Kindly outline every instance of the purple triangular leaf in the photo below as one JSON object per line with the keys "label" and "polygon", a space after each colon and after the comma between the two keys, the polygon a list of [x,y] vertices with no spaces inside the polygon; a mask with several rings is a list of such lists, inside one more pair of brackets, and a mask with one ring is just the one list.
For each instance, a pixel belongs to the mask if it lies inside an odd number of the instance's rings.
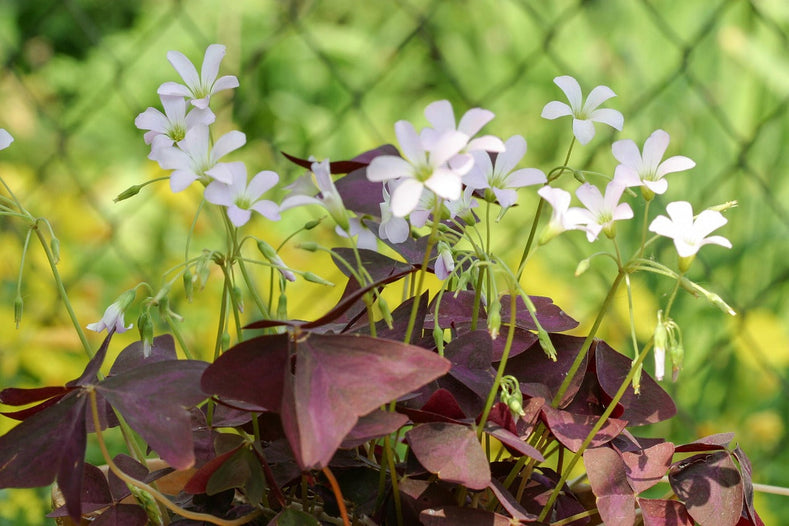
{"label": "purple triangular leaf", "polygon": [[[394,275],[404,275],[414,270],[412,265],[398,261],[373,250],[365,249],[358,249],[359,256],[363,267],[369,274],[372,280],[376,282],[386,279]],[[341,247],[332,250],[332,251],[356,268],[357,265],[356,260],[356,256],[353,249]],[[347,277],[351,277],[352,275],[346,266],[341,262],[335,258],[335,263],[340,271]]]}
{"label": "purple triangular leaf", "polygon": [[[676,406],[668,393],[648,375],[642,373],[640,394],[635,394],[632,385],[628,386],[619,403],[624,407],[624,412],[619,418],[628,421],[628,426],[637,426],[659,422],[673,417],[676,413]],[[598,341],[594,353],[598,382],[609,397],[613,397],[627,377],[632,365],[632,360],[608,346],[604,341]]]}
{"label": "purple triangular leaf", "polygon": [[91,522],[91,526],[145,526],[148,522],[148,516],[145,511],[140,506],[129,504],[119,504],[112,507],[98,516],[95,520]]}
{"label": "purple triangular leaf", "polygon": [[[633,451],[619,451],[625,465],[627,476],[631,485],[637,493],[641,493],[652,487],[659,482],[666,473],[671,463],[674,452],[674,444],[670,442],[662,442],[647,448]],[[614,445],[617,446],[621,435],[616,440]]]}
{"label": "purple triangular leaf", "polygon": [[[436,302],[440,300],[438,314],[438,323],[441,328],[449,328],[462,323],[471,323],[473,315],[473,309],[475,294],[473,291],[457,291],[452,294],[446,293],[440,296],[435,296],[430,305],[426,323],[433,324],[435,317]],[[480,302],[478,314],[478,320],[486,320],[486,315],[485,308],[482,301]]]}
{"label": "purple triangular leaf", "polygon": [[[584,338],[558,334],[551,334],[550,338],[557,352],[557,361],[552,361],[544,352],[537,342],[525,352],[509,360],[505,372],[514,376],[522,383],[533,383],[542,384],[547,387],[550,394],[547,400],[552,400],[565,378],[583,343]],[[564,407],[571,401],[577,392],[584,378],[584,374],[576,374],[570,384],[558,407]],[[579,371],[586,371],[587,367],[588,355],[582,361]]]}
{"label": "purple triangular leaf", "polygon": [[412,422],[416,423],[437,422],[451,422],[458,423],[466,417],[454,396],[446,389],[440,388],[433,392],[421,409],[416,409],[404,406],[398,406],[397,410],[410,418]]}
{"label": "purple triangular leaf", "polygon": [[35,414],[40,412],[49,407],[57,403],[62,399],[63,395],[59,395],[44,401],[39,404],[27,408],[22,410],[11,412],[0,412],[0,414],[9,418],[20,421],[25,420]]}
{"label": "purple triangular leaf", "polygon": [[[563,332],[573,329],[580,324],[561,310],[559,307],[554,304],[551,298],[540,296],[530,296],[535,309],[537,319],[544,330],[548,332]],[[537,330],[537,327],[521,296],[516,297],[516,324],[521,327],[532,330]],[[509,295],[505,295],[500,298],[501,306],[501,318],[503,322],[507,323],[510,318],[510,307],[511,301]]]}
{"label": "purple triangular leaf", "polygon": [[174,338],[168,334],[164,334],[154,338],[151,344],[150,355],[146,358],[144,355],[144,345],[142,341],[133,342],[122,350],[114,362],[110,370],[109,375],[116,375],[145,364],[169,360],[177,360]]}
{"label": "purple triangular leaf", "polygon": [[694,522],[681,502],[674,500],[638,498],[638,504],[641,509],[644,522],[644,526],[693,526]]}
{"label": "purple triangular leaf", "polygon": [[489,488],[502,506],[513,518],[519,521],[534,522],[537,518],[537,516],[529,513],[514,497],[504,486],[499,480],[492,478]]}
{"label": "purple triangular leaf", "polygon": [[669,482],[675,493],[684,504],[688,512],[695,521],[703,525],[734,526],[739,521],[743,508],[743,485],[741,476],[729,453],[725,451],[717,451],[707,454],[698,454],[675,463],[671,468],[669,474]]}
{"label": "purple triangular leaf", "polygon": [[752,479],[752,469],[750,461],[744,451],[738,446],[732,451],[735,457],[740,466],[740,471],[743,481],[744,487],[745,509],[752,523],[756,526],[764,526],[764,524],[754,507],[753,499],[754,491]]}
{"label": "purple triangular leaf", "polygon": [[289,336],[285,334],[259,336],[240,343],[229,349],[207,368],[201,379],[201,386],[203,391],[229,401],[235,400],[254,404],[258,410],[280,411],[285,374],[288,361]]}
{"label": "purple triangular leaf", "polygon": [[[84,418],[78,425],[72,420],[83,415],[86,399],[73,393],[65,396],[56,404],[34,415],[17,425],[0,438],[0,488],[30,488],[46,486],[52,483],[55,478],[63,458],[74,449],[68,446],[74,432],[78,441],[78,433],[74,427],[85,428]],[[69,459],[67,463],[73,463],[75,459]]]}
{"label": "purple triangular leaf", "polygon": [[635,521],[635,494],[627,479],[625,465],[616,451],[607,447],[587,449],[583,454],[584,465],[593,491],[597,499],[597,507],[601,517],[606,525],[617,526],[632,526]]}
{"label": "purple triangular leaf", "polygon": [[64,395],[73,389],[59,386],[52,386],[50,387],[45,387],[28,389],[24,388],[7,388],[0,391],[0,404],[15,406],[25,405],[46,400],[55,397]]}
{"label": "purple triangular leaf", "polygon": [[470,489],[481,490],[490,485],[491,473],[487,458],[474,431],[467,426],[448,423],[429,423],[416,426],[406,433],[406,438],[417,460],[430,472],[436,474],[442,480],[463,485]]}
{"label": "purple triangular leaf", "polygon": [[694,441],[690,443],[676,446],[676,452],[678,453],[723,450],[727,449],[734,437],[734,433],[729,432],[711,435]]}
{"label": "purple triangular leaf", "polygon": [[96,383],[98,379],[97,376],[106,355],[109,344],[114,333],[114,331],[110,330],[99,349],[87,365],[80,377],[67,383],[67,387],[90,385]]}
{"label": "purple triangular leaf", "polygon": [[377,409],[372,412],[359,418],[356,424],[344,439],[340,447],[344,449],[350,449],[361,445],[374,439],[388,435],[396,431],[407,423],[409,418],[405,415],[400,413],[395,413]]}
{"label": "purple triangular leaf", "polygon": [[492,354],[492,341],[487,331],[473,331],[459,336],[454,339],[446,346],[444,356],[453,363],[449,373],[454,378],[481,397],[485,398],[493,386],[495,371],[491,366]]}
{"label": "purple triangular leaf", "polygon": [[[336,188],[342,199],[347,209],[352,211],[360,215],[368,215],[379,219],[381,214],[380,205],[383,201],[383,184],[380,182],[374,182],[369,180],[366,175],[366,168],[354,170],[344,177],[338,179],[335,183]],[[378,229],[372,231],[377,235]]]}
{"label": "purple triangular leaf", "polygon": [[195,461],[193,445],[190,408],[207,398],[200,388],[200,378],[208,363],[194,360],[172,360],[140,366],[123,374],[105,379],[96,388],[127,420],[130,426],[142,436],[151,448],[176,469],[186,469],[193,466]]}
{"label": "purple triangular leaf", "polygon": [[517,435],[506,429],[501,427],[492,427],[486,426],[485,432],[497,439],[505,445],[511,453],[514,452],[522,456],[527,456],[540,462],[545,460],[543,456],[539,451]]}
{"label": "purple triangular leaf", "polygon": [[294,343],[296,360],[295,375],[287,373],[281,412],[282,422],[287,438],[302,469],[326,466],[348,431],[353,428],[360,416],[367,414],[381,405],[408,393],[446,373],[450,367],[449,361],[427,350],[403,343],[357,335],[334,335],[306,334]]}
{"label": "purple triangular leaf", "polygon": [[[86,463],[84,466],[81,496],[82,514],[88,514],[106,508],[112,504],[113,500],[105,474],[97,467]],[[60,506],[45,516],[50,518],[63,517],[67,516],[68,512],[65,506]]]}
{"label": "purple triangular leaf", "polygon": [[[542,413],[546,425],[557,439],[572,452],[578,451],[585,439],[599,419],[598,415],[582,415],[556,409],[546,404],[542,409]],[[606,422],[591,441],[588,447],[597,447],[610,441],[618,435],[627,425],[626,421],[614,418],[608,418]]]}
{"label": "purple triangular leaf", "polygon": [[510,526],[513,524],[509,518],[503,515],[479,509],[464,507],[447,506],[439,508],[430,508],[422,511],[419,516],[420,522],[423,526]]}
{"label": "purple triangular leaf", "polygon": [[81,498],[86,441],[87,435],[85,423],[86,411],[86,404],[83,399],[83,403],[78,403],[69,411],[64,420],[70,424],[63,429],[64,438],[61,449],[56,481],[64,497],[66,507],[70,518],[78,523],[82,514]]}
{"label": "purple triangular leaf", "polygon": [[[413,297],[404,301],[391,313],[392,319],[392,326],[391,330],[383,319],[376,323],[376,337],[400,341],[405,341],[405,336],[410,322],[411,312],[415,298]],[[426,292],[421,295],[409,343],[416,345],[417,344],[423,329],[423,323],[427,309],[428,292]],[[370,333],[366,312],[359,321],[366,324],[363,326],[354,326],[354,332]]]}
{"label": "purple triangular leaf", "polygon": [[[127,455],[120,454],[113,457],[113,462],[125,473],[138,480],[145,480],[149,473],[147,467],[143,465],[133,458]],[[114,501],[119,502],[131,494],[127,484],[120,479],[111,469],[107,475],[110,492]]]}

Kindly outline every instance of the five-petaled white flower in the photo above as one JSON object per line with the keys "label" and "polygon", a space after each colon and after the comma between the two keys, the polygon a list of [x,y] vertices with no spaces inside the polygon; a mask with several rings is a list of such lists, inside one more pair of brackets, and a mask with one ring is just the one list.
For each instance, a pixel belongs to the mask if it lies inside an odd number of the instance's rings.
{"label": "five-petaled white flower", "polygon": [[125,326],[124,321],[124,312],[134,300],[136,294],[134,290],[129,290],[124,293],[106,309],[100,321],[86,325],[86,328],[93,331],[98,332],[106,330],[112,332],[123,333],[134,325]]}
{"label": "five-petaled white flower", "polygon": [[616,95],[609,87],[602,85],[595,87],[584,102],[581,89],[576,79],[570,76],[559,76],[554,79],[554,83],[565,93],[570,104],[557,101],[550,102],[543,108],[541,117],[552,120],[564,116],[573,116],[573,134],[581,144],[586,144],[591,141],[595,134],[594,122],[601,122],[621,131],[624,119],[620,111],[604,108],[598,109],[599,105]]}
{"label": "five-petaled white flower", "polygon": [[690,203],[685,201],[678,201],[667,204],[666,209],[669,217],[661,215],[655,218],[649,226],[649,230],[663,236],[672,238],[680,258],[680,270],[684,272],[688,268],[701,246],[708,244],[717,244],[728,248],[732,246],[729,240],[721,236],[707,236],[712,232],[727,223],[727,219],[719,212],[714,210],[703,210],[694,220],[692,207]]}
{"label": "five-petaled white flower", "polygon": [[[385,184],[382,191],[383,195],[383,202],[380,203],[380,208],[381,222],[379,228],[379,236],[381,239],[388,240],[392,243],[398,244],[404,242],[408,237],[410,233],[410,227],[408,221],[401,217],[395,217],[391,211],[390,200],[390,194],[387,188],[387,184]],[[388,185],[395,185],[396,181],[390,181]]]}
{"label": "five-petaled white flower", "polygon": [[220,64],[225,54],[225,46],[217,44],[211,44],[206,50],[199,76],[196,68],[186,56],[177,51],[168,51],[167,59],[182,78],[186,85],[173,82],[166,82],[159,87],[158,91],[160,95],[187,97],[196,108],[204,109],[208,107],[211,96],[220,91],[240,86],[237,77],[231,75],[223,76],[217,79],[218,72]]}
{"label": "five-petaled white flower", "polygon": [[319,162],[313,162],[311,168],[314,179],[314,184],[308,174],[287,187],[295,192],[282,201],[279,209],[284,210],[303,205],[318,204],[325,208],[339,227],[347,233],[350,227],[348,215],[341,196],[334,183],[331,176],[329,158]]}
{"label": "five-petaled white flower", "polygon": [[161,148],[152,153],[153,157],[163,169],[174,170],[170,177],[170,185],[173,192],[179,192],[185,189],[193,182],[199,179],[209,183],[211,177],[225,184],[232,184],[232,180],[224,170],[213,173],[208,173],[217,163],[220,158],[244,145],[247,137],[241,132],[233,130],[220,137],[211,147],[208,126],[197,125],[187,131],[185,137],[174,146]]}
{"label": "five-petaled white flower", "polygon": [[481,151],[472,152],[475,162],[471,170],[464,178],[464,182],[470,187],[476,189],[489,189],[492,196],[487,194],[486,199],[491,200],[495,197],[502,209],[502,213],[517,201],[517,193],[515,189],[526,186],[544,183],[547,181],[546,175],[541,170],[533,168],[525,168],[512,171],[526,153],[527,143],[521,135],[514,135],[505,142],[505,150],[496,156],[495,163],[487,152]]}
{"label": "five-petaled white flower", "polygon": [[668,182],[663,178],[666,174],[692,169],[696,163],[689,158],[682,156],[673,156],[661,162],[669,142],[669,134],[662,130],[656,130],[645,141],[642,153],[640,153],[634,141],[628,139],[617,141],[612,145],[612,151],[615,158],[621,163],[616,167],[614,179],[627,187],[643,186],[644,198],[651,199],[656,194],[663,194],[667,190]]}
{"label": "five-petaled white flower", "polygon": [[[205,199],[211,203],[227,207],[227,213],[230,220],[237,228],[249,222],[253,210],[271,220],[276,221],[280,218],[278,205],[272,201],[260,199],[263,194],[277,184],[280,178],[274,171],[262,171],[256,174],[247,185],[247,170],[244,162],[231,162],[218,164],[208,172],[216,179],[206,187],[204,194]],[[219,180],[231,179],[230,185],[223,183]]]}
{"label": "five-petaled white flower", "polygon": [[14,140],[14,139],[7,130],[0,128],[0,150],[7,148]]}
{"label": "five-petaled white flower", "polygon": [[614,221],[633,218],[633,211],[627,203],[619,203],[625,187],[615,181],[610,181],[606,188],[604,197],[597,187],[586,182],[576,190],[576,195],[586,208],[585,209],[574,207],[569,209],[567,213],[570,224],[581,225],[586,232],[589,242],[595,241],[602,230],[611,239],[615,236]]}
{"label": "five-petaled white flower", "polygon": [[385,155],[375,157],[367,168],[367,176],[370,181],[379,182],[400,179],[399,183],[393,191],[391,198],[391,210],[395,217],[405,217],[417,206],[423,189],[427,188],[443,199],[459,199],[462,189],[461,174],[449,167],[446,163],[466,145],[468,138],[464,133],[452,130],[441,135],[428,153],[412,124],[406,121],[398,121],[395,125],[395,132],[404,157]]}
{"label": "five-petaled white flower", "polygon": [[438,256],[434,265],[434,272],[437,278],[444,281],[455,269],[455,264],[452,252],[448,244],[443,241],[439,241],[438,246]]}
{"label": "five-petaled white flower", "polygon": [[[505,146],[501,139],[492,135],[486,135],[474,138],[484,125],[495,117],[491,111],[479,108],[473,108],[467,111],[461,118],[460,122],[456,124],[454,113],[451,103],[445,99],[431,103],[427,106],[424,113],[433,128],[424,128],[420,133],[420,138],[426,151],[431,151],[438,144],[441,138],[446,132],[455,131],[463,133],[467,138],[467,143],[461,152],[484,151],[499,152],[504,151]],[[461,174],[465,174],[471,167],[473,160],[467,153],[458,153],[449,159],[449,165]]]}
{"label": "five-petaled white flower", "polygon": [[566,230],[577,229],[577,224],[572,221],[572,216],[567,214],[571,200],[571,194],[565,190],[548,186],[544,186],[536,192],[553,207],[552,215],[548,224],[543,231],[538,242],[542,245],[546,243]]}
{"label": "five-petaled white flower", "polygon": [[188,130],[197,125],[208,126],[214,122],[215,116],[210,109],[193,108],[187,115],[186,108],[186,100],[181,96],[172,96],[160,95],[164,113],[153,107],[148,108],[137,116],[134,122],[136,127],[143,130],[150,130],[144,134],[145,144],[149,144],[153,147],[149,158],[153,159],[155,156],[154,151],[162,147],[168,147],[184,139]]}

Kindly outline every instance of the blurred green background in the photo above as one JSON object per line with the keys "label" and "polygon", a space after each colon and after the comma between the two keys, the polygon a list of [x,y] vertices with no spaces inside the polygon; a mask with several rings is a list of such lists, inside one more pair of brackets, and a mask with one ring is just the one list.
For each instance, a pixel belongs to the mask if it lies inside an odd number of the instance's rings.
{"label": "blurred green background", "polygon": [[[193,191],[173,195],[165,185],[147,187],[137,197],[115,204],[111,199],[130,185],[164,175],[151,160],[133,118],[149,106],[161,107],[155,90],[163,81],[179,79],[164,56],[177,48],[198,64],[208,43],[228,46],[220,74],[237,74],[241,88],[218,98],[218,130],[239,129],[247,133],[247,145],[231,157],[247,162],[250,173],[273,168],[288,182],[301,173],[279,155],[280,149],[302,157],[344,159],[394,139],[393,122],[404,118],[424,126],[423,108],[435,99],[450,98],[458,112],[479,105],[498,115],[485,131],[504,137],[522,133],[530,145],[524,164],[548,170],[562,162],[571,135],[568,119],[549,122],[538,117],[545,102],[564,98],[551,79],[564,73],[577,77],[585,92],[602,83],[619,95],[606,104],[623,112],[625,127],[620,134],[600,126],[592,144],[576,149],[570,164],[612,174],[611,140],[630,138],[640,144],[656,128],[672,135],[668,155],[687,155],[698,163],[694,170],[670,176],[670,187],[652,212],[673,200],[690,200],[695,210],[737,199],[722,233],[734,242],[733,250],[707,246],[700,254],[689,276],[723,296],[739,314],[731,319],[704,301],[682,294],[672,313],[684,332],[687,365],[677,384],[665,384],[681,408],[677,418],[647,432],[681,442],[716,432],[732,431],[753,462],[756,482],[789,486],[789,326],[789,263],[789,4],[784,0],[465,0],[287,1],[281,0],[187,1],[165,0],[0,0],[0,122],[17,140],[0,155],[0,173],[30,210],[50,220],[61,242],[60,270],[82,325],[95,321],[119,293],[142,280],[161,287],[163,271],[183,260],[184,242],[200,195]],[[56,294],[40,248],[33,244],[24,269],[25,314],[19,329],[14,329],[13,303],[25,229],[6,216],[0,222],[0,387],[54,385],[76,377],[86,360]],[[572,232],[547,245],[531,264],[523,283],[532,293],[548,295],[578,320],[593,316],[614,273],[601,259],[581,278],[572,277],[577,262],[599,248]],[[213,311],[220,283],[216,278],[194,304],[173,300],[190,342],[197,346],[216,331]],[[639,274],[634,280],[638,336],[647,339],[672,287],[667,281]],[[42,524],[47,493],[35,490],[1,490],[0,524]],[[308,319],[329,306],[340,292],[309,284],[292,289],[290,314]],[[522,245],[535,200],[522,194],[522,206],[495,226],[501,250]],[[277,225],[257,221],[249,227],[274,243],[320,212],[303,210]],[[789,498],[758,494],[755,501],[767,524],[789,524]],[[629,354],[625,293],[604,334],[615,347]],[[326,260],[290,249],[284,257],[293,267],[326,271]],[[192,251],[211,246],[216,233],[200,223]],[[673,267],[675,251],[669,241],[656,244],[655,257]],[[130,343],[137,331],[129,331],[115,340]],[[320,234],[327,243],[337,242],[326,227]]]}

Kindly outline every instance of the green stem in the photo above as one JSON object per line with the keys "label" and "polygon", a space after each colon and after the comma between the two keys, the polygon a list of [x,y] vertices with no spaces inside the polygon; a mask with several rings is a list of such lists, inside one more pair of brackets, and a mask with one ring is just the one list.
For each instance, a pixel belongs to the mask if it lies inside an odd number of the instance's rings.
{"label": "green stem", "polygon": [[544,521],[553,505],[560,494],[573,469],[582,456],[583,453],[606,422],[615,409],[627,390],[631,385],[632,380],[636,372],[642,364],[652,345],[650,341],[633,363],[626,378],[624,380],[616,393],[579,448],[574,454],[564,471],[559,481],[552,492],[537,521]]}
{"label": "green stem", "polygon": [[602,321],[606,314],[614,298],[620,284],[626,272],[622,267],[620,269],[609,291],[600,308],[596,318],[590,331],[583,343],[579,352],[564,379],[552,402],[552,406],[557,408],[568,389],[589,350]]}
{"label": "green stem", "polygon": [[441,201],[437,196],[433,211],[433,220],[432,225],[420,271],[418,281],[413,296],[415,299],[409,317],[409,321],[404,339],[404,343],[410,343],[414,329],[419,305],[419,295],[421,294],[432,250],[436,243],[437,239],[438,225],[440,220]]}

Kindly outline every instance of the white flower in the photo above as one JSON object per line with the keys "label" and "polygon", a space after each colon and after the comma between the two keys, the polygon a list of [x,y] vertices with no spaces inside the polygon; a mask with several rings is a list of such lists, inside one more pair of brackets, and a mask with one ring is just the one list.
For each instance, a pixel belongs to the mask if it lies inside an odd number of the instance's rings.
{"label": "white flower", "polygon": [[610,181],[606,188],[605,196],[603,196],[598,188],[586,182],[576,190],[576,195],[586,208],[572,208],[568,210],[567,214],[573,224],[582,225],[587,234],[588,241],[592,242],[597,238],[600,232],[604,231],[609,238],[613,238],[615,234],[614,221],[633,218],[633,211],[627,203],[618,204],[625,187],[614,181]]}
{"label": "white flower", "polygon": [[134,122],[137,128],[149,131],[144,134],[144,143],[152,145],[152,152],[149,158],[154,159],[153,151],[159,148],[171,146],[184,139],[188,130],[197,125],[207,126],[213,123],[216,118],[209,108],[202,109],[196,108],[186,114],[186,100],[180,96],[168,96],[162,95],[160,98],[164,109],[164,113],[153,107],[148,108],[137,116]]}
{"label": "white flower", "polygon": [[476,189],[490,189],[495,198],[504,210],[510,207],[517,201],[517,193],[515,189],[526,186],[544,183],[547,181],[546,175],[540,170],[533,168],[526,168],[512,171],[526,153],[527,143],[521,135],[514,135],[505,142],[505,150],[497,155],[494,164],[487,152],[477,151],[472,152],[475,162],[470,172],[465,176],[464,181],[469,187]]}
{"label": "white flower", "polygon": [[356,217],[349,217],[349,227],[348,231],[342,230],[338,224],[335,228],[335,231],[339,236],[347,238],[357,236],[357,248],[377,251],[377,239],[374,233],[364,224],[360,218]]}
{"label": "white flower", "polygon": [[93,331],[98,332],[105,330],[112,332],[122,333],[134,326],[131,323],[127,328],[124,324],[124,312],[134,300],[136,294],[134,290],[130,290],[125,292],[113,303],[106,309],[100,321],[86,325],[86,328]]}
{"label": "white flower", "polygon": [[701,246],[708,244],[717,244],[728,248],[732,246],[729,240],[721,236],[707,236],[713,231],[727,223],[726,219],[720,212],[712,210],[703,210],[694,221],[692,205],[685,201],[676,201],[668,204],[666,208],[669,217],[660,215],[653,220],[649,226],[649,230],[663,236],[672,238],[680,258],[680,267],[683,272],[687,269]]}
{"label": "white flower", "polygon": [[[326,209],[340,228],[346,232],[350,229],[348,214],[341,197],[331,177],[329,158],[319,162],[313,162],[311,167],[315,182],[313,185],[308,175],[298,180],[287,188],[294,190],[294,194],[286,198],[281,204],[281,211],[299,206],[311,204],[319,204]],[[314,195],[317,190],[318,196]]]}
{"label": "white flower", "polygon": [[548,186],[544,186],[536,192],[553,207],[552,215],[539,240],[539,244],[544,244],[566,230],[576,229],[577,225],[572,222],[572,217],[567,215],[571,199],[570,193],[564,190]]}
{"label": "white flower", "polygon": [[186,85],[173,82],[166,82],[159,87],[158,92],[161,95],[179,96],[188,98],[196,108],[204,109],[208,107],[211,96],[220,91],[237,87],[239,83],[237,77],[229,75],[217,78],[219,67],[225,53],[225,46],[217,44],[211,44],[206,50],[199,77],[195,67],[187,57],[178,51],[168,51],[167,56],[168,60],[183,79]]}
{"label": "white flower", "polygon": [[446,202],[446,207],[449,211],[451,219],[458,215],[467,225],[472,225],[476,224],[477,220],[473,213],[472,209],[479,206],[479,202],[473,197],[474,189],[467,185],[459,199]]}
{"label": "white flower", "polygon": [[7,148],[14,140],[10,133],[4,129],[0,129],[0,150]]}
{"label": "white flower", "polygon": [[[427,106],[424,113],[427,119],[433,127],[423,129],[419,135],[426,151],[432,151],[445,133],[452,131],[462,132],[466,137],[467,143],[461,152],[485,151],[498,152],[504,151],[504,143],[497,137],[490,135],[473,138],[485,124],[494,118],[494,114],[488,110],[473,108],[467,111],[461,118],[460,122],[456,124],[454,113],[451,103],[445,99],[431,103]],[[465,153],[458,153],[449,160],[450,167],[464,175],[470,168],[473,159]]]}
{"label": "white flower", "polygon": [[[381,222],[379,228],[379,238],[388,240],[392,243],[398,244],[404,242],[408,237],[410,233],[410,228],[407,220],[401,217],[395,217],[391,211],[390,204],[390,195],[386,188],[386,185],[383,186],[383,201],[380,205]],[[393,182],[388,183],[393,185]]]}
{"label": "white flower", "polygon": [[447,161],[460,151],[467,144],[467,135],[457,131],[449,131],[441,135],[428,154],[412,124],[406,121],[398,121],[395,125],[395,131],[404,157],[385,155],[375,157],[367,168],[367,176],[370,181],[379,182],[397,179],[401,180],[391,195],[391,211],[397,217],[406,217],[417,205],[423,189],[427,188],[443,199],[456,199],[460,197],[462,188],[461,175],[446,165]]}
{"label": "white flower", "polygon": [[644,186],[648,191],[644,197],[652,198],[651,194],[664,194],[668,185],[664,177],[667,174],[691,169],[695,166],[695,162],[685,156],[674,156],[661,162],[670,139],[668,133],[662,130],[656,130],[645,141],[642,154],[633,140],[621,140],[613,143],[612,150],[614,157],[621,163],[616,168],[614,179],[627,187]]}
{"label": "white flower", "polygon": [[449,246],[445,242],[441,241],[438,244],[438,256],[435,263],[434,272],[437,278],[441,280],[444,280],[454,271],[455,265],[452,252]]}
{"label": "white flower", "polygon": [[[276,185],[280,178],[274,171],[260,171],[247,185],[247,170],[243,162],[231,162],[219,164],[207,172],[216,179],[207,186],[204,193],[205,199],[211,203],[227,207],[227,213],[230,220],[237,228],[249,222],[253,210],[271,220],[276,221],[280,219],[279,208],[273,201],[259,199],[263,194]],[[220,178],[224,180],[231,179],[231,184],[220,183]]]}
{"label": "white flower", "polygon": [[567,97],[570,104],[557,101],[550,102],[543,108],[541,117],[552,120],[564,116],[573,116],[573,133],[581,144],[587,144],[594,137],[595,131],[593,122],[601,122],[621,131],[624,119],[620,112],[612,109],[597,109],[599,105],[616,95],[609,87],[601,85],[594,88],[589,94],[585,102],[583,102],[582,91],[576,79],[570,76],[559,76],[554,79],[554,83],[561,88]]}
{"label": "white flower", "polygon": [[[198,125],[188,130],[183,140],[179,141],[176,146],[164,147],[151,154],[163,169],[174,170],[170,177],[170,185],[173,192],[179,192],[183,190],[196,180],[201,179],[207,183],[212,175],[208,173],[217,163],[220,158],[244,145],[246,139],[244,133],[233,130],[220,137],[211,147],[208,126]],[[212,176],[224,184],[232,184],[232,180],[224,170]]]}

